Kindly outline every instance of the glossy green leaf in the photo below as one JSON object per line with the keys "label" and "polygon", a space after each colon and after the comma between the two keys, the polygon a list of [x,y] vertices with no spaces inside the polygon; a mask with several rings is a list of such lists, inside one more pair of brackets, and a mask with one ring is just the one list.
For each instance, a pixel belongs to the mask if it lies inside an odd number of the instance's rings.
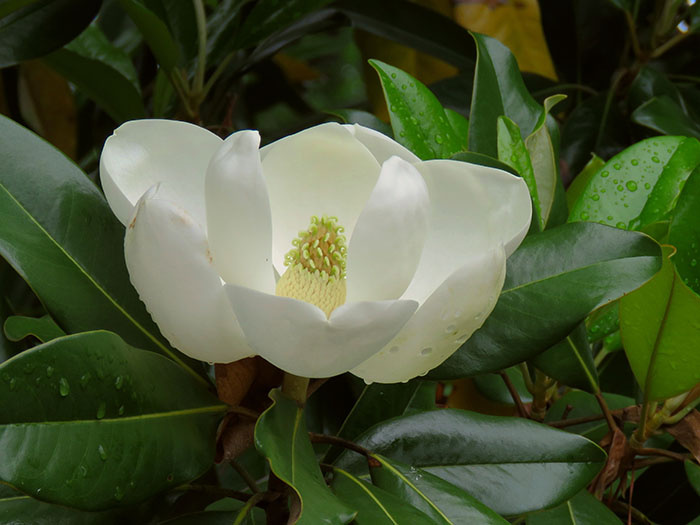
{"label": "glossy green leaf", "polygon": [[526,520],[527,525],[619,525],[623,522],[610,509],[587,491],[583,490],[571,499],[559,506],[552,509],[530,515]]}
{"label": "glossy green leaf", "polygon": [[590,180],[586,188],[571,210],[570,221],[594,221],[622,228],[635,229],[666,218],[675,205],[684,181],[700,162],[700,142],[693,138],[677,137],[654,137],[640,142],[628,148],[608,161]]}
{"label": "glossy green leaf", "polygon": [[[565,501],[582,489],[595,475],[605,461],[605,453],[595,444],[579,436],[561,431],[521,418],[491,416],[453,409],[445,409],[396,418],[377,425],[356,441],[373,452],[426,471],[462,489],[499,514],[512,515],[533,511]],[[337,462],[339,467],[355,472],[361,471],[365,459],[347,451]]]}
{"label": "glossy green leaf", "polygon": [[649,400],[659,400],[675,396],[693,388],[700,380],[700,357],[696,345],[700,338],[700,297],[685,284],[669,258],[673,248],[665,247],[665,255],[662,269],[651,281],[639,289],[623,297],[620,301],[620,329],[624,348],[637,381]]}
{"label": "glossy green leaf", "polygon": [[676,247],[677,251],[672,260],[683,282],[700,295],[700,219],[700,166],[689,177],[684,186],[673,214],[673,218],[669,226],[668,242]]}
{"label": "glossy green leaf", "polygon": [[392,138],[393,136],[391,126],[382,121],[373,114],[366,111],[351,109],[339,109],[337,110],[329,111],[329,113],[338,117],[345,123],[352,124],[356,123],[369,128],[380,132]]}
{"label": "glossy green leaf", "polygon": [[645,235],[589,223],[571,223],[528,237],[508,260],[506,279],[497,305],[483,326],[451,357],[442,365],[429,373],[428,377],[435,379],[459,378],[502,369],[532,358],[567,337],[590,312],[640,286],[657,272],[661,264],[661,251],[658,244]]}
{"label": "glossy green leaf", "polygon": [[578,175],[574,179],[566,190],[567,203],[570,209],[579,198],[590,181],[591,177],[601,169],[605,165],[605,161],[593,153],[589,161]]}
{"label": "glossy green leaf", "polygon": [[528,187],[532,201],[535,214],[539,222],[539,230],[544,229],[545,221],[544,221],[536,182],[530,155],[517,125],[512,120],[505,116],[499,116],[497,126],[497,135],[498,157],[501,161],[511,166],[525,181]]}
{"label": "glossy green leaf", "polygon": [[333,488],[337,496],[350,506],[359,510],[353,522],[358,525],[398,525],[402,524],[431,525],[435,523],[425,514],[414,507],[407,505],[403,500],[388,492],[364,481],[341,469],[334,469]]}
{"label": "glossy green leaf", "polygon": [[669,79],[666,74],[647,65],[641,67],[637,75],[629,88],[629,92],[627,97],[630,108],[636,108],[647,102],[654,97],[666,96],[671,98],[675,102],[681,105],[685,104],[682,95],[679,90]]}
{"label": "glossy green leaf", "polygon": [[526,137],[524,143],[529,154],[534,177],[536,183],[542,229],[547,224],[554,205],[557,184],[559,181],[558,160],[549,130],[545,123],[550,111],[555,105],[566,97],[565,95],[554,95],[544,100],[544,113],[536,127],[530,135]]}
{"label": "glossy green leaf", "polygon": [[700,467],[695,463],[688,460],[684,462],[684,464],[686,473],[688,480],[695,491],[700,495]]}
{"label": "glossy green leaf", "polygon": [[[377,383],[366,385],[338,431],[337,436],[345,439],[352,440],[361,434],[373,425],[390,418],[404,414],[414,398],[421,384],[419,378],[405,383],[389,384]],[[335,459],[342,449],[338,448],[332,448],[325,455],[324,462],[328,463]]]}
{"label": "glossy green leaf", "polygon": [[180,56],[187,62],[196,58],[198,49],[198,35],[196,21],[196,15],[193,2],[189,1],[175,0],[143,0],[144,5],[155,14],[164,22],[178,47]]}
{"label": "glossy green leaf", "polygon": [[111,44],[96,25],[90,25],[79,37],[63,48],[45,57],[45,61],[60,74],[75,85],[104,109],[118,123],[133,119],[144,118],[146,114],[141,95],[136,72],[128,56],[122,51]]}
{"label": "glossy green leaf", "polygon": [[532,364],[550,376],[568,386],[592,392],[599,391],[598,375],[589,343],[585,324],[581,323],[574,331],[562,341],[536,357],[532,360]]}
{"label": "glossy green leaf", "polygon": [[118,525],[124,523],[125,517],[113,511],[95,512],[82,511],[38,501],[0,482],[0,523],[11,525]]}
{"label": "glossy green leaf", "polygon": [[478,52],[471,106],[469,136],[469,150],[475,152],[497,157],[497,121],[500,116],[505,115],[519,127],[524,138],[529,136],[535,129],[543,113],[543,109],[530,95],[525,86],[515,58],[507,48],[495,39],[473,32]]}
{"label": "glossy green leaf", "polygon": [[412,151],[423,160],[444,158],[448,158],[463,149],[462,140],[452,127],[443,107],[429,89],[410,75],[397,68],[376,60],[370,60],[370,64],[374,67],[378,74],[383,88],[394,134],[397,141]]}
{"label": "glossy green leaf", "polygon": [[650,128],[660,133],[667,135],[679,135],[690,136],[700,138],[700,125],[691,117],[686,114],[680,105],[668,96],[663,95],[651,99],[639,107],[633,112],[631,117],[633,121],[639,124]]}
{"label": "glossy green leaf", "polygon": [[216,6],[207,16],[207,61],[214,64],[220,64],[227,54],[231,52],[235,49],[235,37],[238,31],[241,21],[241,16],[242,8],[251,0],[223,0],[218,2]]}
{"label": "glossy green leaf", "polygon": [[12,341],[19,341],[33,335],[42,342],[46,342],[53,339],[67,335],[63,331],[50,316],[46,315],[39,318],[20,316],[11,316],[5,322],[3,328],[8,339]]}
{"label": "glossy green leaf", "polygon": [[477,500],[464,490],[422,469],[418,469],[378,455],[371,455],[377,462],[370,469],[372,480],[374,484],[396,496],[407,504],[420,510],[432,519],[432,523],[439,524],[477,523],[481,525],[508,524],[506,520]]}
{"label": "glossy green leaf", "polygon": [[517,170],[505,163],[495,158],[483,154],[471,152],[461,152],[452,156],[451,159],[495,168],[503,170],[517,176],[520,176]]}
{"label": "glossy green leaf", "polygon": [[588,329],[588,336],[591,343],[596,342],[614,333],[619,330],[619,302],[616,301],[597,310],[587,319]]}
{"label": "glossy green leaf", "polygon": [[297,523],[314,525],[318,523],[344,524],[353,520],[354,512],[337,498],[326,485],[310,443],[303,416],[303,411],[296,402],[288,398],[278,390],[274,390],[269,394],[274,403],[258,419],[255,429],[255,444],[259,452],[268,458],[272,471],[283,481],[292,487],[300,499],[301,515]]}
{"label": "glossy green leaf", "polygon": [[470,69],[474,67],[476,56],[476,50],[467,30],[460,26],[455,21],[440,14],[429,8],[410,2],[399,0],[342,0],[334,3],[333,7],[350,19],[355,27],[440,58],[461,69]]}
{"label": "glossy green leaf", "polygon": [[149,9],[139,0],[118,0],[120,5],[128,14],[143,36],[148,45],[155,56],[160,66],[169,71],[173,69],[178,63],[180,59],[180,52],[178,46],[165,22],[158,17],[154,12]]}
{"label": "glossy green leaf", "polygon": [[468,141],[469,123],[468,119],[458,112],[448,108],[445,108],[445,114],[449,123],[460,140],[461,142],[461,150],[467,151],[468,147]]}
{"label": "glossy green leaf", "polygon": [[101,5],[101,1],[95,0],[39,0],[32,2],[16,2],[12,5],[0,7],[0,69],[23,61],[43,56],[61,47],[73,39],[87,27],[96,15]]}
{"label": "glossy green leaf", "polygon": [[[568,392],[552,404],[545,417],[545,422],[552,422],[564,419],[570,420],[583,417],[600,416],[599,420],[568,426],[563,430],[581,435],[594,442],[598,442],[608,433],[609,428],[603,416],[599,403],[593,395],[585,392],[573,390]],[[632,398],[615,394],[603,393],[603,397],[610,410],[616,410],[635,405],[636,401]]]}
{"label": "glossy green leaf", "polygon": [[113,215],[101,193],[79,168],[50,145],[29,131],[7,118],[0,116],[0,190],[0,253],[35,291],[52,317],[64,331],[73,333],[98,329],[111,329],[136,347],[160,351],[186,367],[195,375],[196,364],[170,348],[165,342],[130,283],[123,256],[124,228]]}
{"label": "glossy green leaf", "polygon": [[195,479],[211,466],[214,456],[214,442],[217,426],[226,409],[217,398],[180,367],[163,357],[128,346],[114,333],[97,331],[58,338],[20,354],[0,365],[0,443],[0,478],[35,498],[86,510],[95,510],[132,505],[167,489]]}

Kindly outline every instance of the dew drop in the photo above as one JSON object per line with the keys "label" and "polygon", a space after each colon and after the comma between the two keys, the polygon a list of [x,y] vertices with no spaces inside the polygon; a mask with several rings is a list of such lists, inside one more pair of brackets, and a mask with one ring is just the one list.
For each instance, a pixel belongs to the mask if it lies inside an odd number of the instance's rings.
{"label": "dew drop", "polygon": [[627,189],[632,192],[636,191],[637,189],[637,183],[634,181],[631,180],[626,183],[626,185]]}
{"label": "dew drop", "polygon": [[460,336],[455,340],[455,343],[460,344],[460,345],[464,343],[468,338],[469,337],[465,334]]}
{"label": "dew drop", "polygon": [[611,221],[613,220],[613,216],[612,215],[608,215],[607,218],[607,220]]}
{"label": "dew drop", "polygon": [[453,315],[453,317],[456,319],[460,318],[463,314],[463,311],[460,309],[456,309]]}
{"label": "dew drop", "polygon": [[431,347],[426,347],[421,350],[420,353],[421,356],[427,356],[431,354],[433,350],[433,348]]}
{"label": "dew drop", "polygon": [[591,198],[593,201],[597,201],[601,198],[600,197],[598,194],[593,194],[591,197]]}
{"label": "dew drop", "polygon": [[649,190],[651,187],[650,182],[649,184],[648,182],[644,184],[644,188],[647,190]]}
{"label": "dew drop", "polygon": [[104,401],[99,404],[96,415],[97,419],[101,419],[105,417],[106,411],[106,404]]}
{"label": "dew drop", "polygon": [[580,214],[580,218],[585,221],[589,219],[589,214],[585,211]]}
{"label": "dew drop", "polygon": [[435,136],[435,140],[437,144],[441,144],[443,143],[443,139],[441,135],[439,135],[439,134]]}
{"label": "dew drop", "polygon": [[115,378],[115,382],[114,384],[116,389],[119,390],[121,389],[123,385],[124,379],[122,376],[118,376]]}
{"label": "dew drop", "polygon": [[621,168],[621,164],[619,163],[615,163],[613,166],[615,170],[620,170]]}
{"label": "dew drop", "polygon": [[407,89],[407,85],[406,84],[402,84],[401,88],[403,89],[401,90],[405,90]]}
{"label": "dew drop", "polygon": [[656,156],[652,156],[651,158],[652,162],[656,163],[660,163],[660,159]]}
{"label": "dew drop", "polygon": [[391,105],[390,109],[392,112],[396,112],[398,109],[396,105]]}
{"label": "dew drop", "polygon": [[452,324],[451,324],[446,327],[445,332],[448,333],[454,332],[456,328],[456,325]]}
{"label": "dew drop", "polygon": [[617,228],[623,229],[627,229],[627,227],[625,223],[623,222],[618,222],[616,225]]}
{"label": "dew drop", "polygon": [[65,377],[61,377],[59,381],[59,392],[62,397],[65,397],[69,395],[70,391],[70,386],[66,378]]}
{"label": "dew drop", "polygon": [[118,413],[120,416],[124,414],[125,410],[125,409],[124,405],[121,405],[118,410]]}
{"label": "dew drop", "polygon": [[633,166],[637,166],[639,163],[637,159],[633,159],[630,161]]}
{"label": "dew drop", "polygon": [[623,191],[624,189],[625,188],[621,185],[618,185],[617,188],[618,191]]}
{"label": "dew drop", "polygon": [[86,373],[81,376],[79,381],[80,385],[83,389],[85,389],[89,381],[91,376],[90,373]]}
{"label": "dew drop", "polygon": [[606,170],[601,172],[601,177],[605,178],[609,176],[609,172]]}
{"label": "dew drop", "polygon": [[9,382],[9,389],[10,391],[14,391],[16,387],[16,383],[17,383],[15,378],[11,378]]}
{"label": "dew drop", "polygon": [[106,461],[108,456],[106,451],[104,447],[100,444],[98,447],[98,451],[100,458],[104,461]]}
{"label": "dew drop", "polygon": [[392,346],[389,351],[391,353],[397,353],[399,350],[399,346]]}
{"label": "dew drop", "polygon": [[404,131],[400,131],[399,135],[402,137],[405,137],[405,133]]}
{"label": "dew drop", "polygon": [[30,374],[34,371],[35,367],[35,365],[31,363],[27,363],[24,367],[24,373],[26,374]]}
{"label": "dew drop", "polygon": [[123,499],[124,495],[122,489],[118,486],[116,486],[114,496],[117,501],[121,501]]}
{"label": "dew drop", "polygon": [[55,368],[51,366],[48,366],[46,369],[46,373],[47,377],[51,377],[53,375]]}
{"label": "dew drop", "polygon": [[82,477],[85,478],[87,477],[88,471],[86,467],[82,465],[79,466],[79,471]]}
{"label": "dew drop", "polygon": [[697,261],[696,259],[692,259],[690,262],[690,265],[693,267],[697,266]]}

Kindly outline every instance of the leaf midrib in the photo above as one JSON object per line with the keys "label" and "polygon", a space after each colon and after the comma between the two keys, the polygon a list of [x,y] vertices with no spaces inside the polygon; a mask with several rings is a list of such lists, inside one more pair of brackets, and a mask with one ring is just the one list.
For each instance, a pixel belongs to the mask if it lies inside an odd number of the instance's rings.
{"label": "leaf midrib", "polygon": [[155,344],[170,358],[186,370],[201,383],[208,384],[205,380],[168,348],[159,341],[152,333],[147,330],[135,319],[103,288],[70,253],[65,250],[56,240],[35,218],[22,204],[3,183],[0,182],[0,187],[21,212],[28,217],[30,222],[51,242],[68,261],[74,265],[95,288],[130,322],[149,339]]}

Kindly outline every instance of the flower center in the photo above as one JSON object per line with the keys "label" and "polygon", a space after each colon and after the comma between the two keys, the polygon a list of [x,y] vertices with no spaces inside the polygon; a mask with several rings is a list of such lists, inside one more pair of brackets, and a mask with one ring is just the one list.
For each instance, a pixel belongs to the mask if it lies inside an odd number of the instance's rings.
{"label": "flower center", "polygon": [[343,227],[338,225],[336,217],[320,217],[312,216],[308,230],[299,232],[299,236],[291,242],[294,248],[286,254],[284,264],[288,267],[277,283],[276,292],[278,296],[290,297],[308,302],[317,306],[329,316],[334,309],[345,303],[346,296],[345,273],[347,250]]}

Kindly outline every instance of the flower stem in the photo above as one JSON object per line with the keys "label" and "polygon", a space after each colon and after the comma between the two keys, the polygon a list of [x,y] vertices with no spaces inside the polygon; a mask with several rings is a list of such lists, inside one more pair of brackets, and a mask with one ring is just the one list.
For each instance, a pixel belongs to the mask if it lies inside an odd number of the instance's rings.
{"label": "flower stem", "polygon": [[285,373],[282,385],[282,392],[288,397],[296,401],[301,408],[305,405],[307,397],[307,393],[309,382],[309,378],[297,376],[290,373]]}
{"label": "flower stem", "polygon": [[203,91],[206,62],[207,31],[206,26],[206,15],[204,6],[202,0],[193,0],[194,9],[196,17],[196,21],[198,37],[198,50],[197,65],[193,83],[193,91],[196,96],[201,95]]}

